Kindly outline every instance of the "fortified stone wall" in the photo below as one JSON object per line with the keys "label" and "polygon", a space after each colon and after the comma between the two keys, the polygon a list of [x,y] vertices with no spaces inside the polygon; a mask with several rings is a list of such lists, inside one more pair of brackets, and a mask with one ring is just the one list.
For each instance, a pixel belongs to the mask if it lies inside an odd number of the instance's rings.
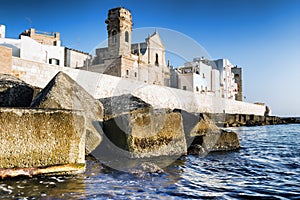
{"label": "fortified stone wall", "polygon": [[136,96],[151,104],[156,108],[177,108],[192,112],[223,113],[236,114],[250,114],[263,116],[265,112],[265,106],[257,105],[249,103],[208,96],[191,92],[162,86],[145,84],[134,80],[126,79],[122,79],[118,77],[90,72],[82,70],[67,68],[58,66],[32,62],[13,57],[13,73],[26,82],[34,86],[43,88],[55,75],[59,71],[63,71],[75,80],[88,92],[96,99],[120,95],[122,94],[131,93]]}

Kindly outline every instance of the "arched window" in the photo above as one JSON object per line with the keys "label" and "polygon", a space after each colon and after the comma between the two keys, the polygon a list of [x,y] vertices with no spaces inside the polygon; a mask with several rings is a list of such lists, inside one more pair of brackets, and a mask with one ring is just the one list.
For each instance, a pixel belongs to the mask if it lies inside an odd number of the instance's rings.
{"label": "arched window", "polygon": [[155,66],[159,66],[158,58],[158,54],[156,52],[155,62]]}
{"label": "arched window", "polygon": [[112,39],[112,44],[116,44],[117,40],[117,31],[115,30],[112,31],[112,36],[111,41]]}
{"label": "arched window", "polygon": [[125,42],[129,42],[129,34],[127,30],[125,33]]}

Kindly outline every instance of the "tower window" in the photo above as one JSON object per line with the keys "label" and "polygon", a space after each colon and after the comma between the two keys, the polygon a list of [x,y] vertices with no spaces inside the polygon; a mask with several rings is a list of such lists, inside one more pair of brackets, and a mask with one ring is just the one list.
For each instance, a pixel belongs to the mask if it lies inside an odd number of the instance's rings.
{"label": "tower window", "polygon": [[125,42],[129,42],[129,34],[127,30],[125,33]]}
{"label": "tower window", "polygon": [[117,40],[117,36],[116,38],[117,33],[116,30],[113,30],[112,33],[112,44],[116,44]]}
{"label": "tower window", "polygon": [[159,66],[158,58],[158,54],[156,52],[155,65],[155,66]]}

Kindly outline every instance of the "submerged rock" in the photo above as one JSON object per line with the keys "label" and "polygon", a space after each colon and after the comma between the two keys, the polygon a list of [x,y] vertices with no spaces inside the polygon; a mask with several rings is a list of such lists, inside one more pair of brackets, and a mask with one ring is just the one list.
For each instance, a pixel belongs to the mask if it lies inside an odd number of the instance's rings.
{"label": "submerged rock", "polygon": [[29,107],[33,97],[34,91],[33,87],[29,85],[23,81],[13,76],[5,74],[0,74],[0,107]]}
{"label": "submerged rock", "polygon": [[140,176],[142,176],[146,174],[159,174],[164,172],[164,170],[157,165],[153,163],[149,162],[144,162],[136,166],[132,169],[129,171],[133,174]]}
{"label": "submerged rock", "polygon": [[82,110],[86,118],[86,127],[87,131],[86,136],[86,154],[90,153],[100,144],[101,140],[101,135],[102,130],[99,123],[103,121],[103,108],[102,103],[96,100],[89,94],[76,82],[63,72],[59,72],[47,85],[41,92],[37,94],[30,107],[37,108],[52,108],[61,109]]}
{"label": "submerged rock", "polygon": [[[7,108],[0,108],[0,163],[0,177],[10,176],[14,176],[14,174],[33,175],[40,173],[49,173],[53,172],[47,167],[56,166],[72,165],[76,172],[84,170],[85,158],[85,119],[81,112],[77,111],[61,110],[27,109]],[[55,168],[56,172],[65,170]],[[42,168],[48,168],[43,171]],[[69,171],[75,171],[73,169]]]}

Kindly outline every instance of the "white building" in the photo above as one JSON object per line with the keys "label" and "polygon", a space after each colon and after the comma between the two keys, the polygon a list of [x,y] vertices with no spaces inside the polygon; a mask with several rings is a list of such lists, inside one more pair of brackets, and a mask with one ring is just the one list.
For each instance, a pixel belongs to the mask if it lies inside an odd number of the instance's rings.
{"label": "white building", "polygon": [[217,59],[219,60],[214,60],[212,63],[213,67],[217,69],[220,73],[220,77],[221,93],[221,97],[228,99],[235,99],[235,96],[238,92],[238,87],[236,82],[235,81],[234,74],[231,69],[234,68],[234,64],[233,66],[228,59]]}
{"label": "white building", "polygon": [[233,66],[227,59],[221,59],[214,61],[210,61],[206,59],[202,58],[194,58],[193,62],[189,62],[185,63],[183,67],[176,69],[171,70],[172,73],[171,78],[172,78],[171,83],[172,83],[171,87],[177,87],[175,88],[191,91],[202,94],[220,97],[228,99],[235,99],[235,95],[237,92],[237,85],[234,79],[234,74],[230,71]]}
{"label": "white building", "polygon": [[4,46],[8,47],[12,49],[12,56],[21,58],[21,59],[33,61],[35,62],[51,64],[61,66],[71,67],[73,68],[85,66],[88,64],[88,60],[92,57],[89,54],[81,52],[61,46],[61,43],[59,37],[59,33],[55,33],[52,37],[49,33],[40,34],[34,29],[27,30],[20,35],[20,39],[16,39],[1,37],[5,35],[5,26],[0,25],[0,46]]}

